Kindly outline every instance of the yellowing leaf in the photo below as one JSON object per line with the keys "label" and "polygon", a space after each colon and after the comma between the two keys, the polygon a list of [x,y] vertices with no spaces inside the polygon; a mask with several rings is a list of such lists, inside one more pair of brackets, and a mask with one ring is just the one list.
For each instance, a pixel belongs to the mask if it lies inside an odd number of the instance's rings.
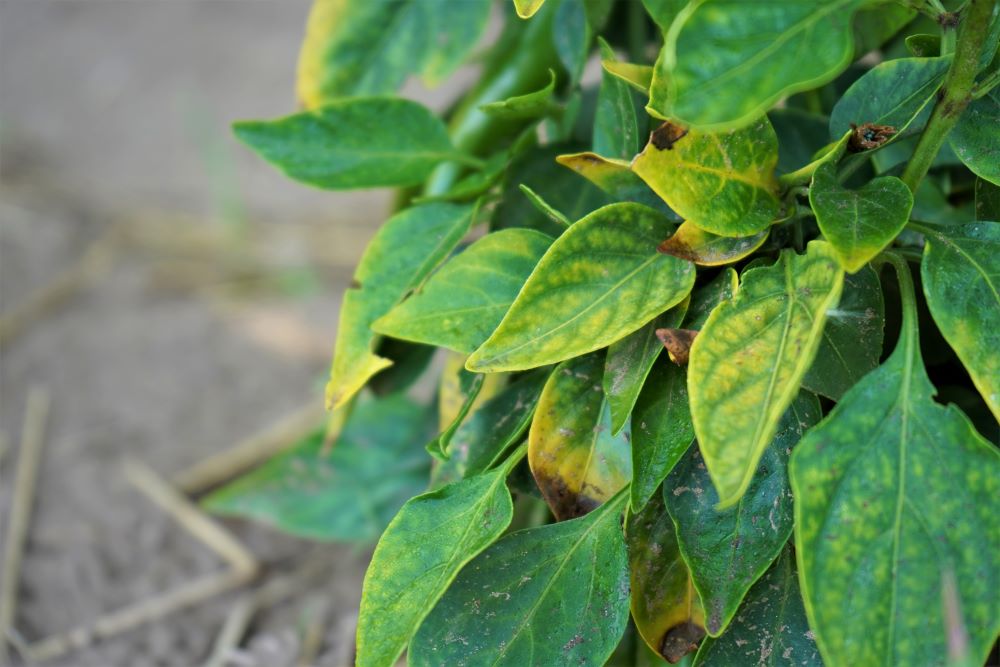
{"label": "yellowing leaf", "polygon": [[618,201],[629,201],[642,204],[661,211],[673,219],[677,218],[676,214],[668,208],[661,198],[640,178],[632,170],[629,163],[624,160],[607,158],[592,152],[584,152],[556,156],[556,162],[576,172]]}
{"label": "yellowing leaf", "polygon": [[703,230],[690,222],[684,222],[673,235],[658,247],[661,252],[705,266],[714,266],[733,263],[751,254],[765,242],[769,233],[769,228],[754,235],[745,237],[733,237],[719,236]]}
{"label": "yellowing leaf", "polygon": [[692,417],[699,446],[719,497],[720,509],[736,504],[749,484],[759,460],[774,435],[778,422],[798,392],[800,382],[811,364],[820,341],[827,311],[837,305],[843,285],[843,273],[829,244],[813,240],[802,257],[786,249],[774,266],[751,269],[743,274],[741,286],[734,298],[719,305],[711,314],[692,346],[688,371],[688,384]]}
{"label": "yellowing leaf", "polygon": [[722,236],[736,237],[754,235],[767,228],[778,215],[779,203],[775,194],[777,187],[775,173],[778,157],[777,137],[767,117],[761,117],[749,126],[728,132],[714,133],[684,128],[667,122],[653,132],[645,150],[633,160],[632,169],[680,216],[703,230]]}
{"label": "yellowing leaf", "polygon": [[607,500],[628,483],[631,477],[631,465],[627,432],[613,437],[611,432],[609,407],[601,386],[604,364],[603,354],[592,354],[565,362],[556,369],[543,389],[529,433],[528,461],[538,486],[557,519],[564,520],[582,516]]}
{"label": "yellowing leaf", "polygon": [[514,0],[515,9],[520,18],[525,19],[532,17],[541,7],[545,0]]}
{"label": "yellowing leaf", "polygon": [[602,66],[604,70],[620,79],[642,93],[648,94],[649,88],[651,84],[653,76],[653,68],[650,66],[631,63],[614,60],[602,60]]}
{"label": "yellowing leaf", "polygon": [[572,358],[604,347],[628,334],[679,302],[689,293],[694,281],[694,266],[688,262],[658,253],[655,246],[671,231],[672,223],[652,209],[632,203],[619,203],[604,207],[576,222],[556,240],[541,259],[497,329],[484,344],[471,355],[466,367],[478,373],[528,369]]}

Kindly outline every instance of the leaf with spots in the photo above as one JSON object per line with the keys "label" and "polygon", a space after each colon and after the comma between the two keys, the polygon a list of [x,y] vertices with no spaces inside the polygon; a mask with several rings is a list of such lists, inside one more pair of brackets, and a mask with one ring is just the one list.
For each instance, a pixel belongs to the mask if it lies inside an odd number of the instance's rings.
{"label": "leaf with spots", "polygon": [[466,563],[500,537],[512,520],[513,504],[506,482],[507,473],[524,453],[511,457],[503,467],[465,479],[409,500],[388,526],[379,541],[365,576],[357,630],[357,664],[391,667],[425,618]]}
{"label": "leaf with spots", "polygon": [[828,311],[822,337],[814,361],[801,382],[804,388],[836,401],[852,386],[877,366],[882,353],[885,318],[883,294],[878,274],[868,265],[854,274],[845,275],[842,293],[837,307]]}
{"label": "leaf with spots", "polygon": [[976,387],[996,418],[1000,419],[1000,299],[1000,222],[979,222],[969,224],[940,226],[922,225],[917,227],[927,238],[921,269],[924,295],[935,322],[969,373]]}
{"label": "leaf with spots", "polygon": [[844,277],[829,243],[811,241],[804,256],[786,249],[775,265],[746,270],[736,296],[713,310],[692,347],[688,369],[688,386],[695,433],[723,509],[735,504],[748,486],[762,454],[775,433],[780,419],[798,392],[801,381],[812,362],[821,339],[827,311],[838,304]]}
{"label": "leaf with spots", "polygon": [[896,238],[908,221],[913,204],[913,196],[908,186],[895,176],[884,176],[873,179],[858,190],[850,190],[840,185],[835,165],[827,163],[816,169],[809,192],[809,201],[824,237],[831,245],[841,265],[850,273],[857,272]]}
{"label": "leaf with spots", "polygon": [[341,308],[330,378],[326,390],[327,405],[331,408],[342,407],[373,375],[392,364],[389,359],[377,355],[374,351],[378,336],[371,330],[372,323],[386,313],[410,291],[418,286],[437,265],[445,259],[471,227],[475,206],[444,203],[432,203],[412,207],[394,215],[381,227],[366,249],[355,272],[354,285],[346,291]]}
{"label": "leaf with spots", "polygon": [[791,454],[790,476],[795,502],[795,544],[807,614],[825,661],[832,664],[937,665],[949,649],[942,599],[942,577],[954,577],[972,663],[982,665],[1000,628],[1000,536],[996,521],[996,499],[1000,493],[1000,452],[977,433],[965,415],[953,405],[945,407],[932,400],[935,392],[920,358],[915,300],[908,268],[898,259],[903,305],[903,323],[899,341],[888,360],[853,387],[820,424],[809,431]]}
{"label": "leaf with spots", "polygon": [[734,263],[756,251],[766,240],[769,234],[769,228],[751,236],[741,237],[719,236],[705,231],[689,221],[683,223],[671,237],[667,239],[658,247],[659,251],[704,266],[714,266]]}
{"label": "leaf with spots", "polygon": [[679,548],[674,524],[664,505],[662,494],[655,494],[640,512],[629,512],[626,521],[626,541],[628,546],[631,589],[631,612],[637,628],[644,641],[657,653],[672,663],[676,663],[687,654],[697,649],[699,643],[705,635],[704,622],[704,611]]}
{"label": "leaf with spots", "polygon": [[628,560],[621,525],[621,511],[627,494],[622,493],[584,517],[511,533],[486,550],[464,568],[421,627],[410,647],[408,663],[414,667],[437,667],[441,665],[486,665],[517,667],[546,667],[552,665],[575,665],[599,667],[610,657],[628,625]]}
{"label": "leaf with spots", "polygon": [[202,501],[205,508],[217,514],[250,518],[296,536],[325,541],[373,542],[407,499],[425,488],[428,469],[426,454],[420,444],[429,437],[430,425],[428,410],[399,395],[371,401],[358,401],[335,443],[324,444],[325,434],[322,428],[257,468],[214,492]]}
{"label": "leaf with spots", "polygon": [[372,329],[378,333],[396,338],[444,347],[466,354],[471,353],[486,340],[502,319],[530,274],[553,241],[551,237],[532,229],[512,228],[488,234],[448,261],[415,293],[372,324]]}
{"label": "leaf with spots", "polygon": [[691,291],[696,271],[691,263],[657,253],[656,246],[672,227],[668,219],[651,209],[637,204],[621,203],[606,206],[576,222],[555,241],[542,258],[494,333],[469,359],[467,368],[479,372],[523,370],[561,361],[605,347],[640,327],[681,301]]}
{"label": "leaf with spots", "polygon": [[776,196],[777,184],[775,173],[778,157],[777,136],[765,115],[739,130],[715,133],[683,128],[667,122],[653,132],[646,147],[633,161],[632,169],[682,218],[705,231],[722,236],[737,237],[754,235],[766,229],[778,215],[780,206]]}
{"label": "leaf with spots", "polygon": [[786,547],[774,564],[750,590],[732,623],[720,638],[707,637],[694,660],[693,667],[731,667],[735,665],[754,665],[758,667],[773,667],[799,665],[818,667],[823,664],[812,632],[809,628],[803,604],[792,550]]}
{"label": "leaf with spots", "polygon": [[971,102],[959,119],[954,129],[949,135],[949,144],[963,164],[979,177],[1000,186],[1000,88],[993,88],[990,92]]}
{"label": "leaf with spots", "polygon": [[657,117],[672,118],[689,125],[722,129],[747,125],[788,94],[817,87],[831,80],[849,65],[853,57],[852,17],[868,0],[704,0],[688,4],[671,24],[655,67],[648,110]]}
{"label": "leaf with spots", "polygon": [[529,433],[528,460],[538,487],[557,519],[563,520],[584,515],[612,496],[631,480],[628,431],[612,436],[609,407],[601,385],[604,366],[604,354],[595,353],[568,361],[559,365],[548,380],[542,392]]}
{"label": "leaf with spots", "polygon": [[657,329],[665,327],[675,327],[679,326],[687,310],[688,300],[686,299],[648,324],[608,347],[603,380],[604,392],[609,404],[611,413],[611,430],[615,435],[621,430],[627,421],[646,378],[663,348],[655,333]]}
{"label": "leaf with spots", "polygon": [[719,636],[728,626],[751,587],[771,565],[791,536],[793,521],[792,497],[788,481],[787,464],[792,448],[806,430],[819,421],[822,413],[815,395],[801,392],[784,414],[773,439],[762,456],[749,486],[737,505],[720,511],[716,507],[718,498],[698,448],[694,446],[669,475],[663,489],[664,500],[677,528],[678,542],[705,610],[707,632],[714,637]]}

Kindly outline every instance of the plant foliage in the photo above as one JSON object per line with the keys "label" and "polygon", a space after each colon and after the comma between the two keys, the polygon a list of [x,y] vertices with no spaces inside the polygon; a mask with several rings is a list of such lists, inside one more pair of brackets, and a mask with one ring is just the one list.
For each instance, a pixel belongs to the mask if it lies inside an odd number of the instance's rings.
{"label": "plant foliage", "polygon": [[[290,532],[326,540],[378,541],[364,584],[357,638],[359,666],[390,667],[405,652],[412,665],[646,665],[662,659],[705,665],[982,665],[1000,631],[1000,82],[1000,2],[986,0],[315,0],[300,61],[298,88],[304,110],[277,120],[236,123],[236,136],[292,179],[323,189],[399,187],[394,211],[372,240],[343,299],[327,398],[333,425],[207,499],[212,510],[262,519]],[[474,84],[442,115],[398,94],[410,76],[433,85],[468,63],[478,45]],[[438,390],[430,405],[406,397],[417,380]],[[492,46],[479,45],[491,21],[502,29]],[[432,348],[446,348],[444,364],[432,362]]]}

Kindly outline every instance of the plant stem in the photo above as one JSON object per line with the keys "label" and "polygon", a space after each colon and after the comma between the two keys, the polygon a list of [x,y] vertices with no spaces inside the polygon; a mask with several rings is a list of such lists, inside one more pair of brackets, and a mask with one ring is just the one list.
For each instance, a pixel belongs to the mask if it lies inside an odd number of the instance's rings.
{"label": "plant stem", "polygon": [[918,316],[914,284],[909,266],[906,260],[894,251],[888,251],[880,254],[877,259],[878,263],[888,263],[892,265],[897,276],[902,308],[902,325],[900,335],[900,343],[905,343],[911,348],[917,346],[918,324]]}
{"label": "plant stem", "polygon": [[950,131],[970,102],[981,49],[986,37],[995,0],[970,0],[960,20],[957,45],[953,61],[947,73],[930,119],[921,135],[913,155],[903,173],[902,179],[914,192],[927,172]]}

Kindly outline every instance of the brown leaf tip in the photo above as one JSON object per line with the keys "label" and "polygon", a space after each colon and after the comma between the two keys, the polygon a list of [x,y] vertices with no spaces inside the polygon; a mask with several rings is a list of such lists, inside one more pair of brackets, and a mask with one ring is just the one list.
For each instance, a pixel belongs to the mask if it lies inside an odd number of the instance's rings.
{"label": "brown leaf tip", "polygon": [[671,361],[680,366],[688,364],[689,359],[690,349],[698,333],[696,330],[692,330],[671,328],[656,329],[655,333],[667,350],[670,357]]}
{"label": "brown leaf tip", "polygon": [[668,121],[664,123],[651,133],[650,137],[650,141],[658,150],[671,150],[674,144],[682,138],[688,133],[687,129]]}
{"label": "brown leaf tip", "polygon": [[851,123],[852,133],[848,142],[848,151],[856,153],[875,148],[887,142],[891,137],[897,133],[896,129],[892,126],[869,123],[865,123],[858,125]]}
{"label": "brown leaf tip", "polygon": [[700,642],[705,635],[705,630],[700,626],[688,620],[668,630],[665,634],[661,643],[660,652],[665,659],[672,664],[679,662],[685,655],[696,650]]}
{"label": "brown leaf tip", "polygon": [[695,262],[699,257],[698,253],[684,240],[676,233],[662,242],[657,248],[658,252],[676,257],[685,260]]}

